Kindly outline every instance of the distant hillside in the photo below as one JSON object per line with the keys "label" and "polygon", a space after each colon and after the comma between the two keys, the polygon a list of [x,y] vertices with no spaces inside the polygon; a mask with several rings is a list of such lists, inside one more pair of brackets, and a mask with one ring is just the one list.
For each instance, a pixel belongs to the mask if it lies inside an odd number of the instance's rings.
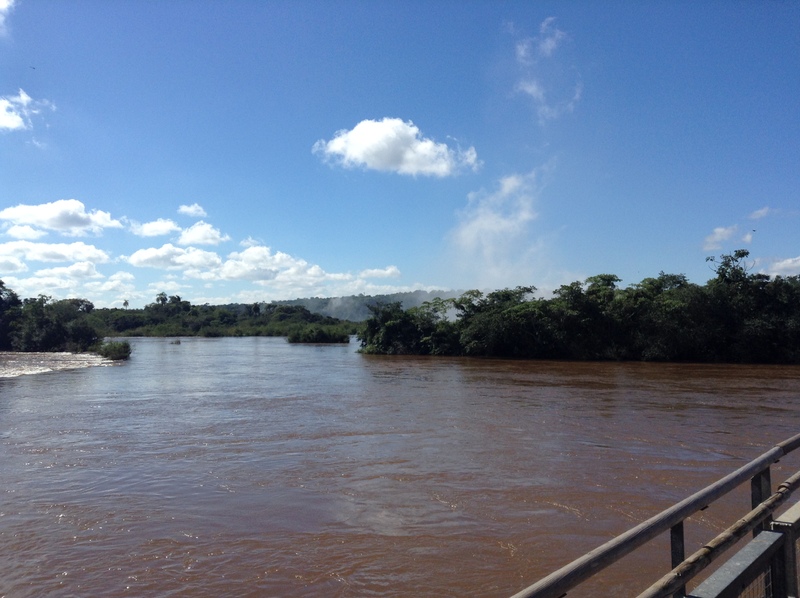
{"label": "distant hillside", "polygon": [[368,306],[380,302],[387,303],[400,301],[404,309],[418,306],[437,297],[445,299],[457,297],[461,295],[463,291],[419,291],[371,296],[363,295],[327,298],[318,297],[280,301],[275,301],[276,304],[293,305],[301,305],[313,313],[349,321],[357,322],[364,321],[371,315]]}

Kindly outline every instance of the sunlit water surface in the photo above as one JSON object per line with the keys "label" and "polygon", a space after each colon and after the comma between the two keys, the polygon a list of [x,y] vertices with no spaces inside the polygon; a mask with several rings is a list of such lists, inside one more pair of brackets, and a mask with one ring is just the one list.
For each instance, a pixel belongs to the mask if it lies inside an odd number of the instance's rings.
{"label": "sunlit water surface", "polygon": [[[609,363],[576,363],[361,356],[354,346],[290,346],[282,339],[242,339],[133,339],[134,355],[126,364],[0,380],[0,596],[508,596],[578,556],[735,469],[800,430],[800,368]],[[670,568],[667,539],[659,539],[571,596],[634,595]],[[749,500],[746,487],[687,523],[690,543],[707,539],[728,526]],[[773,468],[773,481],[780,482],[800,467],[799,457]]]}

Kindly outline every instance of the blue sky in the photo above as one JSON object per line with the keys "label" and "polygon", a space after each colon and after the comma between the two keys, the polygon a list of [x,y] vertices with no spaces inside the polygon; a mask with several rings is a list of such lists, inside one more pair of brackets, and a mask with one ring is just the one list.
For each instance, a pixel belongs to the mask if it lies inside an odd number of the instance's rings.
{"label": "blue sky", "polygon": [[349,2],[0,0],[0,279],[22,296],[86,297],[99,306],[150,304],[160,291],[199,303],[255,302],[299,297],[386,293],[415,289],[490,289],[533,284],[544,292],[599,273],[617,274],[627,286],[665,270],[702,284],[713,275],[704,257],[749,249],[753,270],[786,277],[800,272],[800,2]]}

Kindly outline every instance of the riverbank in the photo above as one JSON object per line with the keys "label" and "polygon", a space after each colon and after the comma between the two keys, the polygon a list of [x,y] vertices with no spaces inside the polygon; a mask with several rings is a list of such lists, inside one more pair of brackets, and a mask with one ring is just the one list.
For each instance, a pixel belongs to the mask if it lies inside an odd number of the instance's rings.
{"label": "riverbank", "polygon": [[92,367],[113,365],[113,361],[91,353],[49,352],[0,352],[0,378],[13,378],[18,376]]}

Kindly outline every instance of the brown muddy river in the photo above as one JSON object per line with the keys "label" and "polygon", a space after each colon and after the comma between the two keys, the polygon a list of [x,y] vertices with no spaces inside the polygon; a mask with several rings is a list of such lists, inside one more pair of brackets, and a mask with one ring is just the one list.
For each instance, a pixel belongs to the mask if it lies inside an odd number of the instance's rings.
{"label": "brown muddy river", "polygon": [[[733,470],[800,430],[800,368],[600,363],[521,362],[438,358],[369,357],[356,354],[356,346],[291,346],[282,339],[184,339],[179,346],[162,339],[134,339],[132,360],[118,367],[99,367],[0,379],[0,597],[37,596],[507,596]],[[669,569],[668,541],[663,537],[569,596],[634,596]],[[749,490],[745,488],[687,522],[689,553],[748,509]],[[800,468],[800,454],[773,467],[773,487]]]}

